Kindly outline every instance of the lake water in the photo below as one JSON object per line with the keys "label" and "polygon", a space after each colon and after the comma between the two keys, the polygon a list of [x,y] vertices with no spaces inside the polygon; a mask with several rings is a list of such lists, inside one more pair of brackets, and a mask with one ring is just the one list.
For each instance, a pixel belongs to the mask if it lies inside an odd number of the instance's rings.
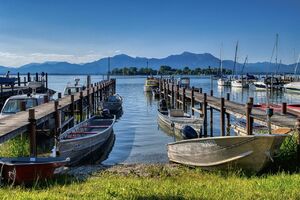
{"label": "lake water", "polygon": [[[145,77],[124,77],[118,76],[116,77],[112,77],[117,79],[117,92],[124,98],[123,107],[123,114],[114,127],[114,132],[116,137],[114,146],[107,160],[102,163],[106,164],[127,163],[146,163],[167,162],[166,147],[167,143],[174,141],[174,137],[165,133],[163,130],[159,129],[157,122],[157,108],[158,100],[154,99],[151,95],[143,93],[143,88]],[[203,92],[209,93],[212,88],[215,96],[222,96],[226,97],[226,93],[230,93],[232,100],[245,103],[248,99],[248,97],[254,97],[254,103],[266,103],[266,92],[256,92],[249,89],[236,89],[228,87],[224,88],[219,88],[214,80],[212,84],[210,77],[191,77],[191,85],[199,88],[203,88]],[[73,82],[75,76],[69,76],[49,76],[49,88],[59,92],[63,92],[65,85],[69,82]],[[300,95],[291,93],[276,92],[272,96],[269,102],[278,103],[284,102],[291,103],[300,103]],[[214,112],[214,122],[213,126],[214,130],[214,135],[219,135],[219,112]],[[97,82],[103,79],[103,76],[96,76],[92,76],[92,82]],[[86,82],[86,76],[76,76],[80,78],[82,82]]]}

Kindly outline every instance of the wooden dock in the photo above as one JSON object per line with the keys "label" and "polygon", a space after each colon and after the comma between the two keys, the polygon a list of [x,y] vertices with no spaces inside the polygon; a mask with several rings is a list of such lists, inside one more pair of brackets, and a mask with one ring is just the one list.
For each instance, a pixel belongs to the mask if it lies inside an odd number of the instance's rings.
{"label": "wooden dock", "polygon": [[[82,92],[78,92],[74,94],[61,97],[61,94],[58,95],[59,99],[55,101],[51,101],[28,110],[0,119],[0,144],[20,134],[27,132],[30,134],[35,134],[46,130],[52,132],[56,135],[69,127],[72,127],[76,122],[76,115],[79,115],[79,122],[83,120],[91,114],[95,113],[100,101],[107,97],[107,96],[115,93],[116,82],[115,79],[110,79],[86,86],[88,87]],[[32,150],[36,147],[35,141],[30,144]],[[34,136],[33,140],[35,140],[35,136]]]}
{"label": "wooden dock", "polygon": [[[177,108],[182,108],[186,111],[189,105],[192,113],[192,114],[199,113],[204,119],[204,136],[207,136],[207,132],[206,128],[208,123],[208,119],[210,118],[210,123],[213,123],[213,114],[212,110],[220,111],[220,128],[221,132],[220,135],[225,135],[225,124],[230,129],[230,115],[240,118],[246,119],[248,132],[250,134],[252,134],[253,121],[263,125],[267,125],[267,117],[266,112],[257,108],[253,107],[253,98],[249,97],[249,101],[247,104],[243,104],[231,101],[230,100],[230,93],[227,94],[226,98],[222,97],[222,98],[213,96],[213,91],[210,91],[210,94],[202,93],[202,88],[180,88],[179,85],[174,82],[174,80],[161,78],[159,81],[160,85],[161,97],[165,99],[169,102],[172,107]],[[290,111],[286,108],[286,103],[283,103],[281,112],[275,112],[271,118],[271,125],[274,129],[283,127],[288,128],[294,129],[297,121],[298,116],[296,112]],[[211,135],[213,134],[211,129]],[[210,116],[207,114],[210,113]]]}

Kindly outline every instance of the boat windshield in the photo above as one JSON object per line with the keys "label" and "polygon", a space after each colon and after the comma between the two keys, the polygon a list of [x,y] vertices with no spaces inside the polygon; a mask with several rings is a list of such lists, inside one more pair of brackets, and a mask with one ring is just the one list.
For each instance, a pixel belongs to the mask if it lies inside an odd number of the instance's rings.
{"label": "boat windshield", "polygon": [[147,83],[145,84],[150,85],[158,85],[158,82],[155,80],[147,80]]}
{"label": "boat windshield", "polygon": [[78,88],[80,92],[81,91],[82,91],[81,87],[71,87],[67,87],[64,92],[64,95],[68,95],[68,90],[71,90],[71,94],[78,92],[76,90],[76,88]]}
{"label": "boat windshield", "polygon": [[2,113],[10,114],[20,112],[21,110],[21,103],[25,101],[26,103],[26,109],[31,108],[35,106],[37,106],[37,100],[32,98],[28,98],[30,99],[12,99],[8,100],[6,104],[4,106],[2,110]]}

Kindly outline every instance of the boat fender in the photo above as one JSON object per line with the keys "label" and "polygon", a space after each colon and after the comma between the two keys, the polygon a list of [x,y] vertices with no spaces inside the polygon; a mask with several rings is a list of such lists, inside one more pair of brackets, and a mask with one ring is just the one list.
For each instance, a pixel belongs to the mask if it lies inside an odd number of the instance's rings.
{"label": "boat fender", "polygon": [[190,126],[186,125],[187,126],[184,126],[181,132],[182,134],[183,139],[193,139],[198,137],[198,135],[196,131]]}

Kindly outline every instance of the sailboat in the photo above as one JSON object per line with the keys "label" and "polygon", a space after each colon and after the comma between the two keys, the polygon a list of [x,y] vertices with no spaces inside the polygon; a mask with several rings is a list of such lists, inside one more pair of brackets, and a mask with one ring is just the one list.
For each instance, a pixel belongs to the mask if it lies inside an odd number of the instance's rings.
{"label": "sailboat", "polygon": [[223,65],[222,54],[222,47],[220,50],[220,73],[221,77],[219,78],[217,82],[218,86],[230,86],[231,84],[230,78],[229,80],[226,76],[223,75],[223,67],[222,63]]}
{"label": "sailboat", "polygon": [[[231,81],[231,86],[234,87],[239,88],[243,88],[248,87],[248,85],[243,79],[243,77],[241,78],[236,77],[235,79]],[[234,63],[233,72],[236,76],[236,71],[237,55],[238,47],[238,43],[237,41],[235,52],[235,58]],[[246,56],[245,62],[246,64],[247,58]]]}
{"label": "sailboat", "polygon": [[[298,81],[296,82],[292,82],[284,85],[285,90],[288,91],[296,92],[300,92],[300,82]],[[299,56],[295,66],[294,74],[296,75],[298,66],[300,59],[300,53]]]}
{"label": "sailboat", "polygon": [[[278,79],[278,78],[271,76],[273,77],[268,76],[264,80],[253,82],[250,87],[251,89],[256,90],[265,90],[273,88],[274,89],[279,89],[283,86],[282,85]],[[278,45],[278,34],[276,34],[276,40],[275,45],[273,49],[272,55],[270,60],[270,64],[272,61],[273,55],[274,53],[274,49],[276,52],[275,64],[277,67],[277,63]]]}

